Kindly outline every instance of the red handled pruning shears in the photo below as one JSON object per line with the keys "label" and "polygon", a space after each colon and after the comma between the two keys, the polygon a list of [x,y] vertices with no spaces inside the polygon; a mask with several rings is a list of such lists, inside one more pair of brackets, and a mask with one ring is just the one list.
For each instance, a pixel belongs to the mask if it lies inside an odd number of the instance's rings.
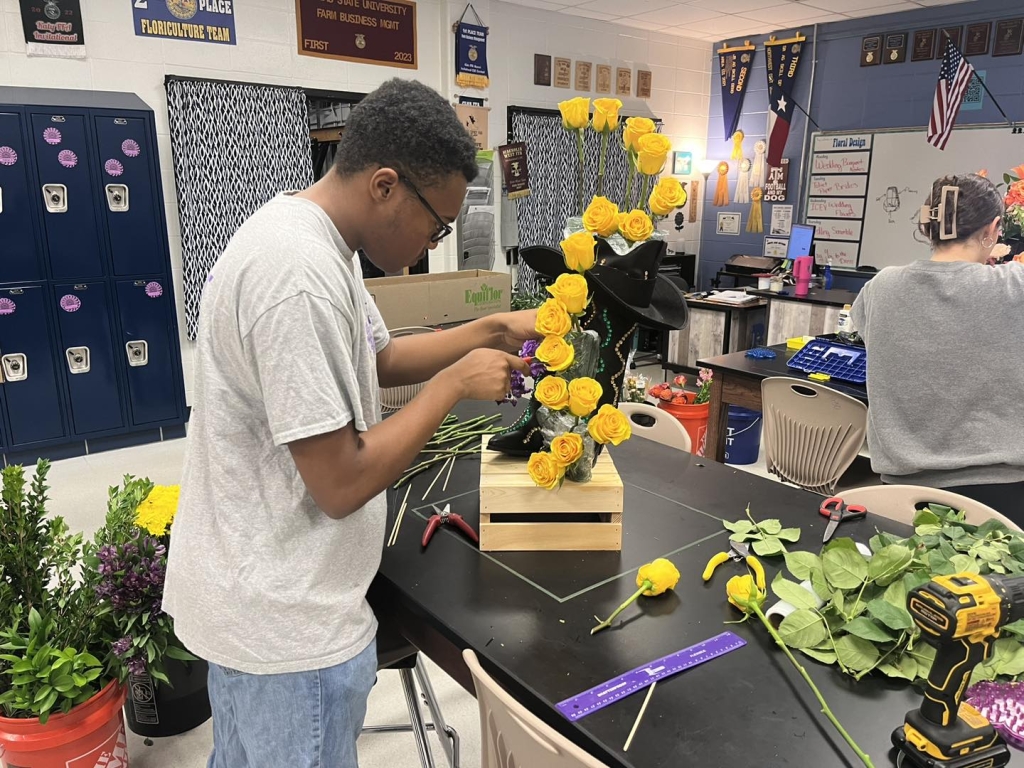
{"label": "red handled pruning shears", "polygon": [[434,505],[435,514],[430,517],[424,532],[421,542],[422,547],[426,548],[435,532],[440,526],[450,524],[459,530],[475,544],[479,544],[479,539],[475,531],[459,514],[450,512],[450,504],[446,504],[443,510]]}
{"label": "red handled pruning shears", "polygon": [[819,511],[821,515],[829,518],[829,522],[826,527],[822,543],[827,543],[832,537],[840,524],[846,521],[864,518],[867,514],[867,509],[860,505],[847,505],[840,497],[833,497],[825,500],[821,505]]}

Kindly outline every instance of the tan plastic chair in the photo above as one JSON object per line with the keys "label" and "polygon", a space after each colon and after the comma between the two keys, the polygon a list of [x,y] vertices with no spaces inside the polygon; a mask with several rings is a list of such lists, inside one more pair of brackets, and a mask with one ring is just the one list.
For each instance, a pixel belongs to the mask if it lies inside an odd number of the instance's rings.
{"label": "tan plastic chair", "polygon": [[857,456],[865,440],[867,407],[858,400],[816,383],[785,377],[774,377],[762,380],[762,404],[764,420],[764,438],[768,470],[782,479],[815,492],[831,496],[839,479]]}
{"label": "tan plastic chair", "polygon": [[597,760],[565,738],[526,709],[503,689],[482,669],[474,652],[468,649],[463,652],[463,657],[473,677],[481,720],[482,768],[608,768],[606,764]]}
{"label": "tan plastic chair", "polygon": [[965,521],[976,526],[990,519],[997,519],[1013,531],[1023,531],[1018,525],[997,511],[973,499],[946,490],[910,485],[884,485],[864,487],[844,491],[840,494],[846,503],[863,505],[872,514],[876,514],[889,519],[910,525],[913,521],[919,504],[925,502],[940,504],[958,510],[966,512]]}
{"label": "tan plastic chair", "polygon": [[[652,440],[666,446],[690,453],[692,449],[691,438],[679,421],[669,413],[654,406],[647,404],[624,402],[618,405],[620,411],[630,419],[633,434]],[[639,422],[636,416],[647,416],[654,420],[654,425],[648,426]]]}
{"label": "tan plastic chair", "polygon": [[[394,412],[399,410],[406,405],[420,392],[424,385],[423,383],[380,389],[381,410],[385,413]],[[435,329],[426,327],[405,327],[388,331],[391,338],[434,332]]]}

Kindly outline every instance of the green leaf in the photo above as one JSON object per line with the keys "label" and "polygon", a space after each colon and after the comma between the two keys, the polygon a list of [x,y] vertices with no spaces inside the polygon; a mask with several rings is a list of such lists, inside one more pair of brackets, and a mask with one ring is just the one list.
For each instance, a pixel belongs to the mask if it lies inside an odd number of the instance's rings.
{"label": "green leaf", "polygon": [[824,575],[823,567],[819,566],[815,566],[810,573],[810,580],[815,593],[824,601],[831,600],[834,591],[828,583]]}
{"label": "green leaf", "polygon": [[76,673],[72,676],[74,684],[80,688],[88,684],[89,680],[84,676],[80,674]]}
{"label": "green leaf", "polygon": [[734,522],[723,521],[723,526],[728,530],[735,533],[745,533],[754,529],[754,524],[747,520],[739,520]]}
{"label": "green leaf", "polygon": [[895,637],[882,627],[875,620],[862,616],[854,619],[845,625],[845,629],[848,633],[860,638],[874,642],[882,643],[895,641]]}
{"label": "green leaf", "polygon": [[781,521],[777,519],[768,519],[758,523],[757,526],[762,533],[769,535],[777,535],[783,528]]}
{"label": "green leaf", "polygon": [[913,526],[916,528],[923,525],[937,525],[941,524],[942,520],[935,512],[928,508],[918,511],[916,514],[913,521]]}
{"label": "green leaf", "polygon": [[1024,673],[1024,648],[1016,638],[1003,638],[996,641],[992,660],[999,675],[1015,676]]}
{"label": "green leaf", "polygon": [[751,532],[741,533],[735,533],[730,535],[729,540],[734,542],[743,543],[753,540],[758,540],[761,538],[761,534],[752,530]]}
{"label": "green leaf", "polygon": [[919,536],[924,536],[940,534],[942,530],[942,526],[939,524],[924,524],[915,526],[915,531]]}
{"label": "green leaf", "polygon": [[752,545],[752,549],[758,556],[765,557],[779,555],[785,552],[784,546],[780,540],[773,536],[768,536],[762,540],[756,541]]}
{"label": "green leaf", "polygon": [[33,700],[34,703],[37,703],[47,698],[54,689],[51,685],[43,685],[37,692]]}
{"label": "green leaf", "polygon": [[164,673],[160,671],[151,669],[148,670],[151,677],[155,679],[168,685],[171,685],[170,681]]}
{"label": "green leaf", "polygon": [[806,648],[804,649],[800,649],[802,653],[824,664],[831,665],[836,663],[838,657],[835,651],[831,650],[823,650]]}
{"label": "green leaf", "polygon": [[932,575],[951,575],[956,572],[953,566],[948,559],[943,556],[940,552],[934,550],[929,552],[928,557],[928,566]]}
{"label": "green leaf", "polygon": [[1003,173],[1003,180],[1004,184],[1009,185],[1015,182],[1014,177],[1007,173]]}
{"label": "green leaf", "polygon": [[169,658],[188,662],[193,661],[198,661],[198,658],[182,648],[177,646],[169,645],[166,650],[166,654]]}
{"label": "green leaf", "polygon": [[977,527],[976,535],[980,538],[984,538],[994,533],[1004,534],[1008,534],[1009,530],[1003,522],[997,519],[993,518],[987,520]]}
{"label": "green leaf", "polygon": [[906,609],[894,606],[882,599],[874,599],[868,605],[868,612],[886,626],[894,630],[906,630],[914,626],[912,618]]}
{"label": "green leaf", "polygon": [[808,609],[800,609],[785,617],[781,623],[778,631],[784,642],[791,648],[802,649],[815,647],[824,641],[828,636],[827,629],[821,617],[816,613]]}
{"label": "green leaf", "polygon": [[800,539],[801,532],[800,528],[782,528],[776,536],[783,541],[792,542],[796,542]]}
{"label": "green leaf", "polygon": [[1001,632],[1007,633],[1021,637],[1024,637],[1024,619],[1021,619],[1006,625],[1002,628]]}
{"label": "green leaf", "polygon": [[828,550],[822,557],[825,576],[832,586],[842,589],[851,589],[860,587],[867,578],[868,570],[868,564],[863,555],[856,551],[852,551],[846,548]]}
{"label": "green leaf", "polygon": [[816,595],[798,584],[782,577],[781,573],[774,580],[772,584],[772,590],[777,597],[798,609],[817,609],[819,602]]}
{"label": "green leaf", "polygon": [[950,539],[955,541],[960,539],[967,535],[963,528],[956,526],[945,526],[941,533]]}
{"label": "green leaf", "polygon": [[953,568],[955,573],[960,573],[964,572],[968,573],[977,574],[981,574],[981,568],[975,559],[969,555],[965,554],[957,554],[950,559],[950,563]]}
{"label": "green leaf", "polygon": [[91,682],[97,679],[101,675],[101,670],[93,668],[83,674],[87,682]]}
{"label": "green leaf", "polygon": [[834,538],[823,547],[822,552],[823,553],[839,549],[844,549],[859,553],[856,542],[852,538],[846,537]]}
{"label": "green leaf", "polygon": [[845,616],[845,593],[841,590],[837,590],[833,595],[831,602],[831,604],[841,616]]}
{"label": "green leaf", "polygon": [[816,567],[821,569],[821,559],[815,554],[808,552],[799,551],[785,553],[785,562],[788,569],[793,576],[801,581],[809,579],[812,569]]}
{"label": "green leaf", "polygon": [[868,564],[868,580],[877,582],[882,586],[886,586],[903,574],[913,561],[913,553],[908,547],[901,545],[889,545],[874,555]]}
{"label": "green leaf", "polygon": [[905,580],[897,580],[888,586],[883,595],[882,599],[889,604],[898,608],[905,608],[907,601],[907,592]]}
{"label": "green leaf", "polygon": [[919,675],[919,666],[917,661],[911,654],[905,654],[894,662],[886,662],[879,665],[878,669],[888,676],[907,680],[912,682],[916,680]]}
{"label": "green leaf", "polygon": [[904,575],[904,584],[908,593],[920,586],[930,581],[931,577],[926,573],[912,572]]}
{"label": "green leaf", "polygon": [[52,690],[43,702],[43,703],[39,705],[39,711],[42,713],[48,713],[53,707],[60,695],[56,690]]}
{"label": "green leaf", "polygon": [[878,661],[880,654],[878,650],[870,641],[851,635],[845,635],[837,640],[835,644],[839,662],[844,666],[855,671],[863,671],[869,669]]}

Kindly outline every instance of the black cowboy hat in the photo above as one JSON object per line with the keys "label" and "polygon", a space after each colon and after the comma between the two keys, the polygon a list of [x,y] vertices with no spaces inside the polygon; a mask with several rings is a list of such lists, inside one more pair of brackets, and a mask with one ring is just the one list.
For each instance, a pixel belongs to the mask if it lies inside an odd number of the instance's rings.
{"label": "black cowboy hat", "polygon": [[[687,304],[683,293],[672,281],[657,271],[667,251],[667,242],[659,240],[649,240],[635,247],[626,254],[618,254],[606,240],[599,238],[597,242],[596,263],[585,275],[593,292],[600,297],[616,305],[645,327],[662,330],[678,330],[686,326],[688,318]],[[521,249],[520,254],[527,265],[539,273],[552,279],[572,271],[566,265],[561,251],[545,246],[532,246]]]}

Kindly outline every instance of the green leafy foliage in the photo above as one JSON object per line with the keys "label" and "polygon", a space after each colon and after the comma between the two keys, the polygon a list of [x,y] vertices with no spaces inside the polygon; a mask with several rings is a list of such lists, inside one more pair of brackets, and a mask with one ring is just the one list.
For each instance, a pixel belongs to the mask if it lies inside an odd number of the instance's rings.
{"label": "green leafy foliage", "polygon": [[723,526],[731,532],[730,541],[745,543],[749,542],[753,552],[760,557],[767,557],[787,554],[785,542],[795,542],[799,540],[800,534],[800,528],[783,528],[781,521],[777,519],[770,519],[758,522],[752,517],[748,506],[746,510],[747,519],[734,522],[723,521]]}

